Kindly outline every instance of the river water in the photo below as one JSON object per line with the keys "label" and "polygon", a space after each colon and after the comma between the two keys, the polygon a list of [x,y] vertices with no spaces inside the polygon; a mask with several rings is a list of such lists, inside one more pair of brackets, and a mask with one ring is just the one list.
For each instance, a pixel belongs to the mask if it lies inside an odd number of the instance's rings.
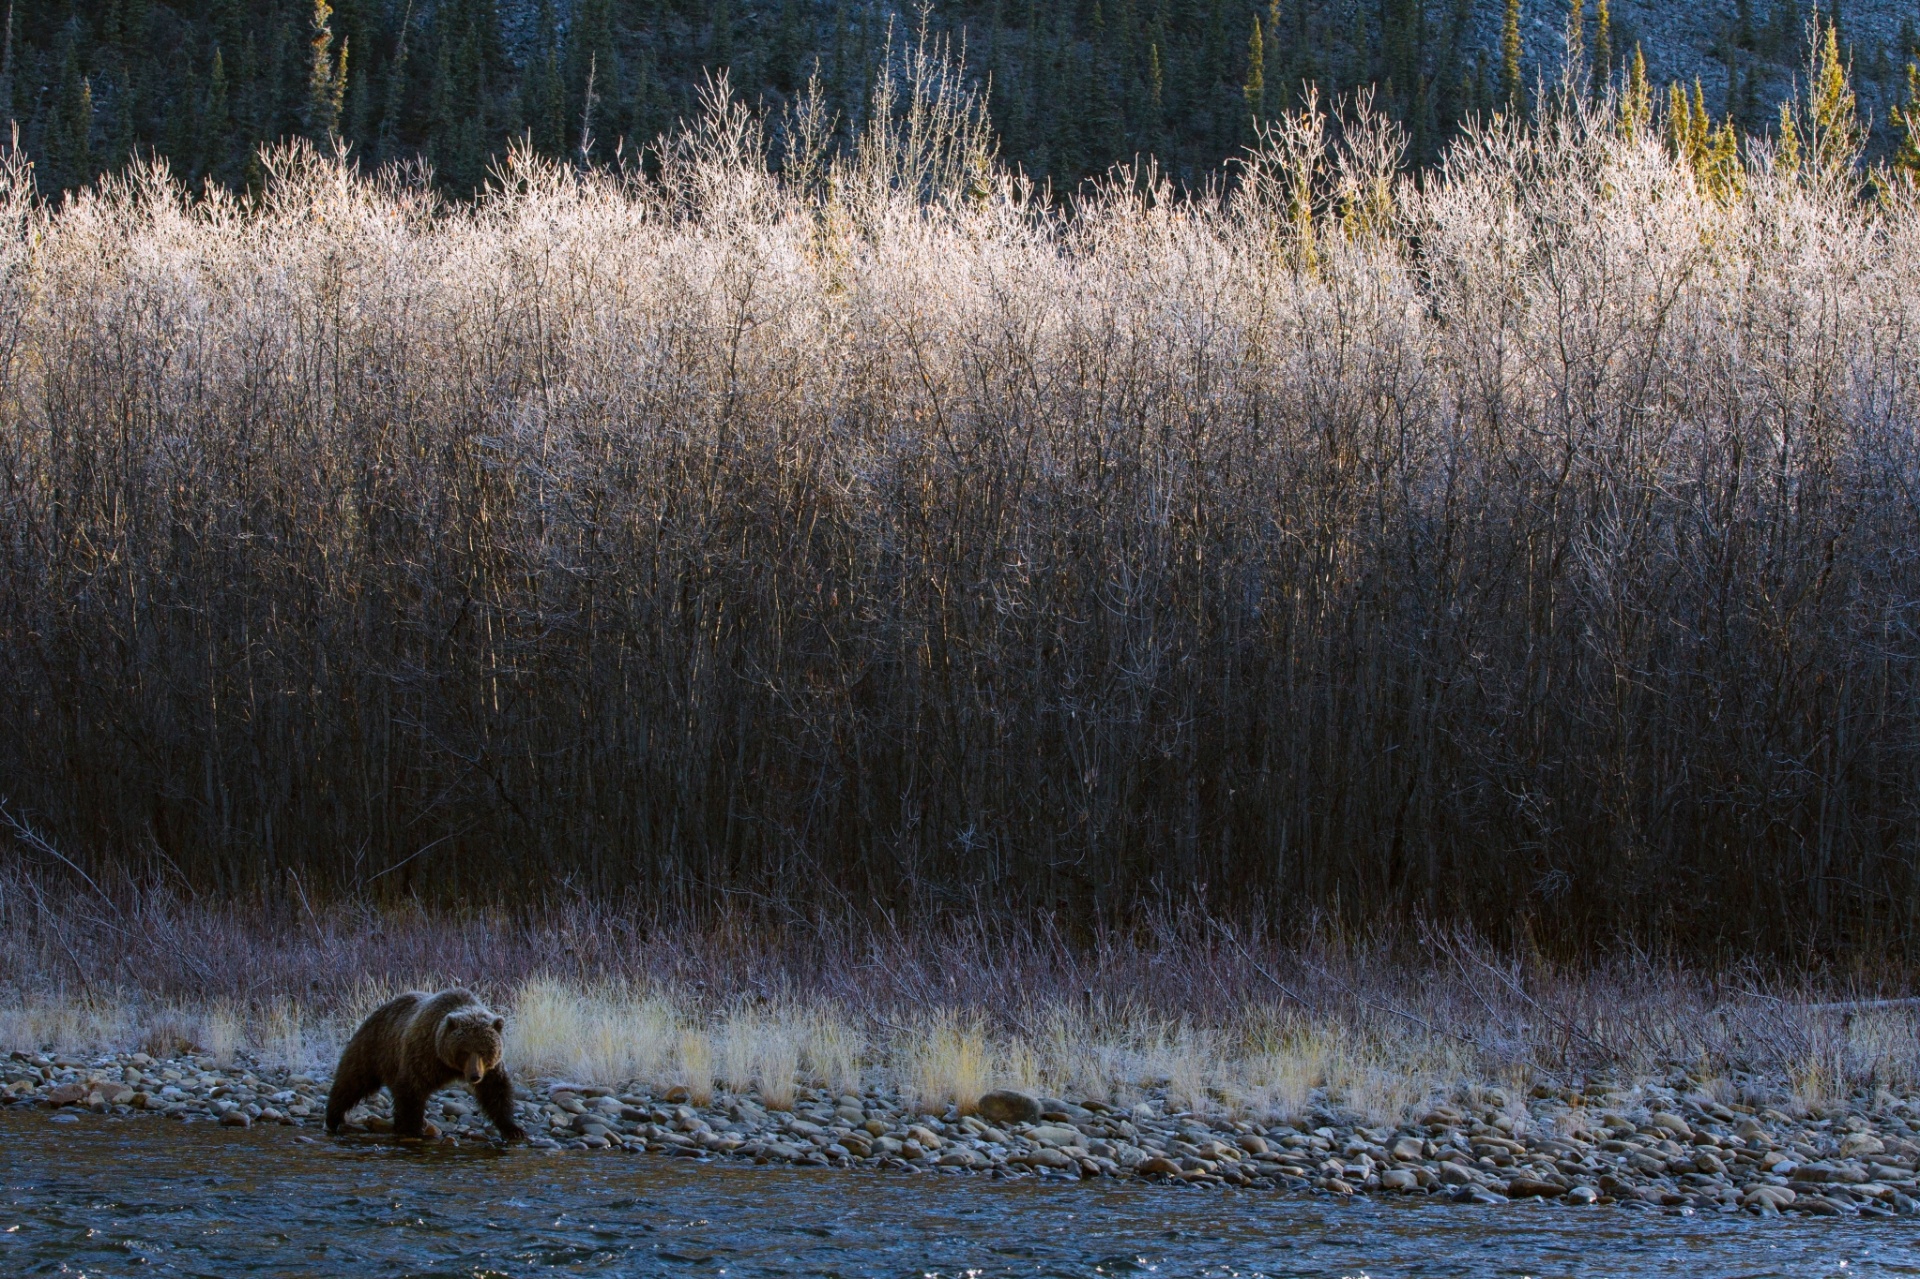
{"label": "river water", "polygon": [[66,1125],[18,1110],[0,1114],[0,1275],[123,1276],[629,1276],[877,1276],[919,1279],[1002,1276],[1678,1276],[1920,1277],[1920,1227],[1913,1222],[1668,1214],[1526,1203],[1492,1207],[1391,1200],[1340,1202],[1304,1194],[1163,1188],[1138,1184],[1000,1182],[961,1176],[768,1167],[634,1155],[443,1147],[403,1148],[381,1141],[298,1143],[286,1129],[242,1131],[201,1124],[93,1118]]}

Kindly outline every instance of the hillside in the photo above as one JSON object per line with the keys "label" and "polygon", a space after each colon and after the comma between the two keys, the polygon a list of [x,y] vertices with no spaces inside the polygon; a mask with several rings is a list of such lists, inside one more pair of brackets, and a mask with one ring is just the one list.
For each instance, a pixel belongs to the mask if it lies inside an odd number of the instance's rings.
{"label": "hillside", "polygon": [[[123,164],[130,154],[161,153],[191,182],[258,185],[257,146],[293,135],[344,137],[364,162],[426,160],[447,190],[471,191],[516,134],[550,156],[577,153],[584,137],[596,162],[632,162],[644,143],[692,112],[707,74],[724,67],[742,98],[777,112],[813,75],[848,130],[858,126],[873,70],[893,37],[899,49],[918,12],[867,0],[425,0],[275,0],[83,0],[59,3],[15,2],[0,81],[43,191],[72,187]],[[1430,164],[1466,116],[1507,102],[1515,72],[1525,85],[1558,73],[1568,15],[1562,0],[1524,0],[1518,11],[1519,65],[1503,59],[1504,5],[1484,0],[1073,0],[937,0],[926,15],[991,83],[991,111],[1007,159],[1062,189],[1125,158],[1152,153],[1176,177],[1196,183],[1250,141],[1255,117],[1284,110],[1308,80],[1335,94],[1375,84],[1382,104],[1409,129],[1413,162]],[[1588,52],[1610,49],[1615,67],[1639,44],[1655,83],[1699,80],[1714,111],[1760,131],[1803,60],[1805,11],[1798,0],[1717,0],[1683,7],[1660,0],[1618,0],[1606,30],[1589,2],[1582,33]],[[1887,106],[1916,47],[1912,0],[1852,0],[1839,15],[1863,105],[1884,137]]]}

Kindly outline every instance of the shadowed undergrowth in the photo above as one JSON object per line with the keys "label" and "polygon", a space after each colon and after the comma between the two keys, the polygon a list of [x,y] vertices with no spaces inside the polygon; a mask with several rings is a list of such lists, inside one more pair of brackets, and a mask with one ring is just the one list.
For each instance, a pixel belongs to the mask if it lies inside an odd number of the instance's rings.
{"label": "shadowed undergrowth", "polygon": [[1829,1099],[1911,1094],[1920,1083],[1915,1009],[1898,1007],[1845,1012],[1818,1004],[1878,992],[1867,975],[1793,980],[1741,970],[1712,974],[1640,956],[1575,970],[1498,952],[1460,933],[1354,939],[1328,932],[1282,941],[1192,910],[1146,917],[1137,931],[1071,943],[1058,932],[976,917],[908,935],[795,918],[777,926],[741,916],[671,926],[639,913],[581,904],[532,920],[485,913],[243,911],[184,904],[153,893],[135,902],[80,901],[10,878],[0,893],[0,1050],[194,1049],[326,1071],[358,1020],[394,992],[466,982],[512,1016],[508,1060],[520,1073],[590,1083],[754,1092],[773,1107],[789,1104],[799,1084],[844,1093],[879,1083],[936,1112],[1009,1084],[1077,1098],[1127,1104],[1151,1093],[1182,1109],[1293,1117],[1328,1109],[1386,1123],[1463,1087],[1629,1089],[1646,1081],[1758,1106],[1817,1107]]}

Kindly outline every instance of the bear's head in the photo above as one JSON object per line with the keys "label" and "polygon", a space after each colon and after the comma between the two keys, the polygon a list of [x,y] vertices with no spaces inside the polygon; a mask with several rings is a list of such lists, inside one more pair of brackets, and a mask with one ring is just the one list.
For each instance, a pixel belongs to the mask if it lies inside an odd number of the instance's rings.
{"label": "bear's head", "polygon": [[450,1068],[460,1071],[469,1084],[477,1084],[487,1072],[498,1066],[502,1056],[504,1020],[483,1007],[471,1007],[450,1013],[442,1021],[436,1034],[436,1046],[440,1059]]}

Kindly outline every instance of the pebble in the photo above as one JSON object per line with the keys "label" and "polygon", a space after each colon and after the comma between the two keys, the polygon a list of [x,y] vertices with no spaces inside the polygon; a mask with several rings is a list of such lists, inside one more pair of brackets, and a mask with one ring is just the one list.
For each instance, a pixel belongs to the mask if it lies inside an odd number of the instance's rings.
{"label": "pebble", "polygon": [[85,1084],[71,1082],[54,1086],[48,1092],[46,1100],[49,1106],[59,1107],[77,1104],[85,1100],[89,1091]]}
{"label": "pebble", "polygon": [[[882,1087],[857,1095],[799,1090],[789,1111],[767,1109],[751,1097],[723,1097],[698,1107],[685,1087],[651,1092],[554,1081],[529,1090],[517,1105],[534,1149],[618,1152],[906,1171],[1064,1179],[1135,1177],[1188,1186],[1271,1186],[1309,1193],[1431,1195],[1488,1205],[1519,1199],[1649,1210],[1920,1217],[1920,1105],[1912,1098],[1858,1098],[1795,1119],[1777,1110],[1723,1104],[1676,1086],[1647,1085],[1610,1094],[1590,1083],[1579,1097],[1537,1087],[1532,1098],[1514,1099],[1496,1089],[1471,1089],[1405,1123],[1376,1127],[1324,1109],[1290,1123],[1255,1123],[1173,1110],[1161,1094],[1120,1110],[1006,1089],[985,1094],[973,1114],[918,1115]],[[80,1112],[207,1122],[243,1129],[266,1125],[292,1127],[297,1141],[317,1141],[327,1081],[239,1058],[223,1067],[206,1056],[156,1060],[144,1053],[84,1059],[17,1052],[0,1064],[0,1104],[40,1107],[53,1122],[76,1123]],[[438,1095],[428,1114],[445,1141],[493,1141],[495,1133],[463,1089]],[[390,1103],[383,1093],[349,1116],[350,1133],[391,1133]]]}

